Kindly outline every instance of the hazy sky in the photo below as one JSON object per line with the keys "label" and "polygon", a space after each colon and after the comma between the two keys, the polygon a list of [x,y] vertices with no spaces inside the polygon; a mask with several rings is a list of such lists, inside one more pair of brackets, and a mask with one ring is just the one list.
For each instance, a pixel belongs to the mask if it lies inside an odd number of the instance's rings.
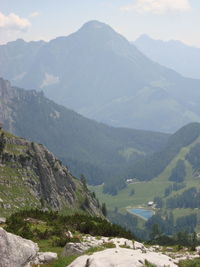
{"label": "hazy sky", "polygon": [[173,39],[180,40],[192,45],[200,47],[200,0],[0,0],[0,44],[19,38],[27,40],[37,40],[41,39],[48,40],[60,36],[65,36],[81,27],[84,23],[90,20],[98,20],[107,23],[130,40],[133,41],[141,34],[145,33],[154,38],[166,40]]}

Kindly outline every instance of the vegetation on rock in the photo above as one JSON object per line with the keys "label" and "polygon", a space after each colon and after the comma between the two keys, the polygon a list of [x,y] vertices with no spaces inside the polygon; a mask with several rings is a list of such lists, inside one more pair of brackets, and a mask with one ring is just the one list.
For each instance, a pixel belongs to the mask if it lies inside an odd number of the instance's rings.
{"label": "vegetation on rock", "polygon": [[[89,190],[77,179],[72,176],[67,168],[50,152],[43,146],[12,135],[2,130],[0,138],[1,147],[0,162],[1,166],[0,171],[0,196],[1,200],[0,211],[2,215],[8,215],[19,209],[30,208],[43,208],[57,210],[63,210],[70,212],[81,211],[81,207],[85,206],[83,211],[103,216],[97,200]],[[86,198],[87,200],[87,205],[83,205]]]}

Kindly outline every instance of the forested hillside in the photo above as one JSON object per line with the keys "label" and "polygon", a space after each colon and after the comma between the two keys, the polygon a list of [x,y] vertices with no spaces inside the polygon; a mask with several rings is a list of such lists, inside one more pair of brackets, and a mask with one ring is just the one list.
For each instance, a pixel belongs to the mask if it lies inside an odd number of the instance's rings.
{"label": "forested hillside", "polygon": [[0,119],[4,124],[4,128],[18,135],[43,144],[56,154],[69,168],[74,175],[80,176],[80,174],[84,174],[90,184],[100,184],[114,178],[113,187],[118,179],[120,182],[120,187],[124,187],[124,179],[128,173],[129,166],[139,158],[145,155],[161,149],[168,139],[169,135],[165,134],[145,131],[121,128],[115,128],[87,119],[71,110],[57,104],[47,99],[41,92],[31,91],[27,91],[11,86],[9,82],[0,78]]}
{"label": "forested hillside", "polygon": [[[180,151],[183,148],[193,143],[200,135],[200,123],[192,123],[183,127],[170,137],[165,147],[160,151],[144,158],[134,165],[133,163],[132,173],[133,171],[132,177],[136,177],[140,180],[149,180],[154,178],[158,176],[176,156]],[[189,154],[186,156],[193,164],[194,168],[196,164],[198,165],[198,161],[199,143],[197,146],[193,147]],[[179,169],[184,170],[183,164]]]}

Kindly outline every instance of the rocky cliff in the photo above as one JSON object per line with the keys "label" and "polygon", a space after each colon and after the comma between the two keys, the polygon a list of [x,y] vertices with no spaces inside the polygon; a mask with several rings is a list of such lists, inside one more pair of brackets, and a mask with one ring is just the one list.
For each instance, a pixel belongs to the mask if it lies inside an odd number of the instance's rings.
{"label": "rocky cliff", "polygon": [[30,142],[22,138],[16,137],[0,129],[0,210],[1,214],[6,215],[23,208],[49,208],[55,210],[77,210],[81,209],[97,215],[101,213],[98,207],[97,200],[92,195],[85,185],[71,175],[66,167],[50,152],[42,145]]}

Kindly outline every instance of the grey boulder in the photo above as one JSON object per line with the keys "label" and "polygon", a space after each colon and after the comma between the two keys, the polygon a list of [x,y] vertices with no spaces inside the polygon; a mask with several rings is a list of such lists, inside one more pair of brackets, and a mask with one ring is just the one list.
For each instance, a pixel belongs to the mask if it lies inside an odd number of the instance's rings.
{"label": "grey boulder", "polygon": [[89,249],[92,246],[85,242],[82,243],[67,243],[64,248],[62,254],[63,257],[66,257],[72,255],[80,255],[85,251]]}
{"label": "grey boulder", "polygon": [[39,249],[37,244],[31,241],[18,236],[7,232],[2,228],[0,228],[0,267],[23,267],[28,266],[29,263],[34,259],[35,259]]}

